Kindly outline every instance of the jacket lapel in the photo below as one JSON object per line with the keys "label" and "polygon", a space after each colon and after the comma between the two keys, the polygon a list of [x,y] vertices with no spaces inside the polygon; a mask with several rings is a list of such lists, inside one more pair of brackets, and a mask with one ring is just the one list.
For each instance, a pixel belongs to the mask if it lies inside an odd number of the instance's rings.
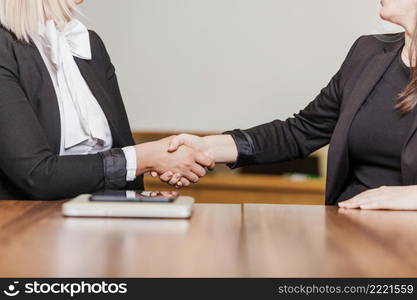
{"label": "jacket lapel", "polygon": [[117,123],[114,118],[114,113],[112,107],[112,102],[106,90],[102,86],[99,80],[89,64],[88,61],[74,57],[75,61],[79,68],[82,75],[90,89],[92,93],[98,102],[102,109],[109,123],[109,124],[113,139],[113,145],[115,146],[124,145],[125,143],[119,133],[119,130],[117,130],[116,125]]}
{"label": "jacket lapel", "polygon": [[36,46],[32,43],[31,47],[33,52],[34,60],[40,71],[41,76],[41,80],[45,87],[43,90],[45,94],[42,99],[46,104],[42,106],[41,113],[40,111],[41,116],[46,116],[43,119],[45,123],[45,129],[48,141],[54,153],[60,153],[61,129],[61,125],[59,107],[57,97],[53,83],[51,77],[47,68],[39,51]]}
{"label": "jacket lapel", "polygon": [[328,158],[329,163],[328,165],[326,191],[326,204],[334,204],[347,182],[350,170],[349,165],[348,140],[348,135],[352,121],[360,107],[367,98],[386,70],[396,56],[403,45],[403,40],[387,48],[382,49],[381,53],[374,56],[369,62],[357,79],[351,93],[343,100],[346,104],[344,109],[340,113],[339,119],[334,131],[330,142]]}

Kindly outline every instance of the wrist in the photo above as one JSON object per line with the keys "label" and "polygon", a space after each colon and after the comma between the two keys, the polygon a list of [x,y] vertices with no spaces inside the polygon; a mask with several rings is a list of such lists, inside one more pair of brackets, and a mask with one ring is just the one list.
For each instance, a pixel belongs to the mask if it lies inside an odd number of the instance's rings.
{"label": "wrist", "polygon": [[201,137],[202,143],[201,149],[203,149],[202,153],[207,156],[213,160],[215,160],[216,155],[215,150],[209,136],[205,136],[207,137]]}
{"label": "wrist", "polygon": [[153,170],[153,163],[154,161],[153,156],[155,152],[151,150],[152,148],[152,143],[154,142],[148,142],[150,143],[146,143],[140,144],[135,146],[137,167],[136,174],[137,175],[143,174]]}
{"label": "wrist", "polygon": [[236,144],[233,139],[231,135],[216,135],[212,136],[207,136],[203,138],[209,150],[209,153],[216,163],[232,163],[237,160],[238,152]]}

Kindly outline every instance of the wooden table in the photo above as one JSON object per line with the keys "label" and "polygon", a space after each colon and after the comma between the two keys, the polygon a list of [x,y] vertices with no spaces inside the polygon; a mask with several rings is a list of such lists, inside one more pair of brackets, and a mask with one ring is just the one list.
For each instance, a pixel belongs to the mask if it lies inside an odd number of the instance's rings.
{"label": "wooden table", "polygon": [[186,277],[232,277],[312,277],[359,276],[406,277],[417,276],[417,212],[354,211],[338,211],[337,207],[246,204],[196,204],[191,220],[106,219],[102,218],[65,218],[60,215],[61,202],[0,201],[0,275],[18,277]]}
{"label": "wooden table", "polygon": [[[224,203],[231,204],[251,203],[274,204],[299,204],[320,205],[324,204],[325,184],[325,179],[311,179],[295,181],[285,176],[273,175],[226,174],[210,174],[200,179],[199,183],[187,188],[181,189],[181,194],[194,197],[198,203]],[[170,187],[165,183],[160,182],[159,178],[153,178],[150,176],[145,176],[145,185],[147,190],[170,190]]]}

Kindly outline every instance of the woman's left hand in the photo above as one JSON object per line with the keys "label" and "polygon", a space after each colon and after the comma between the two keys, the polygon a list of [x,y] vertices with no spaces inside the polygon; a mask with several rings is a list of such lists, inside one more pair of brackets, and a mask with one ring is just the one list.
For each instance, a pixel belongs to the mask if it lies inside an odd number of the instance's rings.
{"label": "woman's left hand", "polygon": [[411,186],[383,186],[379,188],[368,190],[346,201],[339,203],[339,207],[344,208],[353,209],[358,208],[366,210],[378,210],[382,209],[391,210],[417,210],[417,188],[416,184]]}

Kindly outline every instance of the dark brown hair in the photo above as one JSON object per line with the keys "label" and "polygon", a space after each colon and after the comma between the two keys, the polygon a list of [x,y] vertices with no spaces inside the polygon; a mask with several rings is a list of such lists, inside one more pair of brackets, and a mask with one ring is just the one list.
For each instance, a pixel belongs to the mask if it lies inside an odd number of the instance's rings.
{"label": "dark brown hair", "polygon": [[414,109],[417,104],[417,72],[416,63],[415,59],[417,58],[417,30],[414,31],[412,39],[408,56],[410,68],[410,80],[403,92],[399,93],[399,102],[395,107],[400,110],[404,114],[409,112]]}

